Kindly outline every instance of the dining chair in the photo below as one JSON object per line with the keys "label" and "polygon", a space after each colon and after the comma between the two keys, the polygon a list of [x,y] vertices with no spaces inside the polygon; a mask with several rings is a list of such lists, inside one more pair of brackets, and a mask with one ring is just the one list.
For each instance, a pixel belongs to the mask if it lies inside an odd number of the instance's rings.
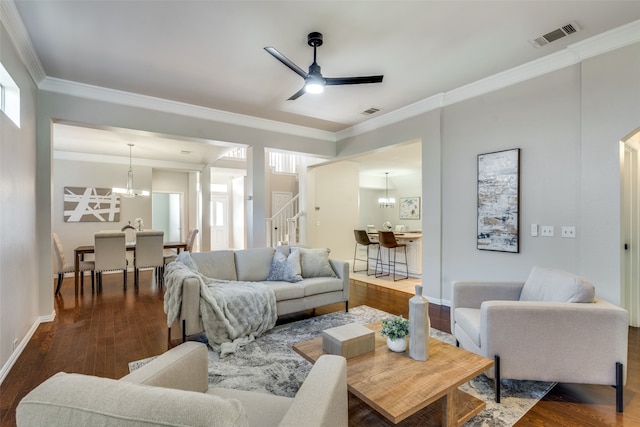
{"label": "dining chair", "polygon": [[[370,246],[378,246],[379,243],[371,241],[366,230],[354,230],[354,234],[356,242],[354,251],[353,272],[359,272],[366,271],[367,276],[371,275],[369,272],[369,259],[375,259],[370,256]],[[359,246],[364,246],[366,250],[366,258],[358,258],[358,252]],[[366,261],[366,269],[356,270],[356,261]]]}
{"label": "dining chair", "polygon": [[98,290],[102,290],[102,273],[105,271],[112,271],[123,270],[124,291],[127,287],[127,266],[128,268],[126,253],[126,234],[123,232],[99,232],[94,235],[95,261],[95,270]]}
{"label": "dining chair", "polygon": [[[406,244],[401,244],[397,242],[394,232],[390,231],[379,231],[379,245],[376,263],[375,276],[378,277],[387,276],[391,274],[391,269],[393,265],[393,281],[400,280],[400,279],[396,279],[396,264],[405,265],[406,272],[406,276],[400,278],[403,279],[408,279],[408,264],[407,259]],[[381,248],[387,248],[387,267],[388,271],[385,275],[384,271],[384,264],[382,258]],[[396,260],[397,252],[400,248],[404,249],[404,262]],[[381,263],[381,274],[378,274],[378,263]],[[393,262],[391,258],[391,250],[393,250]]]}
{"label": "dining chair", "polygon": [[[186,242],[186,248],[185,250],[191,253],[193,252],[193,248],[195,241],[196,236],[200,231],[197,229],[193,229],[189,231],[189,233]],[[164,265],[174,261],[177,257],[177,253],[172,250],[167,250],[164,255]]]}
{"label": "dining chair", "polygon": [[[62,284],[65,273],[75,273],[75,264],[66,264],[65,260],[63,246],[58,236],[54,231],[53,236],[54,251],[56,256],[56,261],[58,280],[54,295],[58,295]],[[83,274],[81,275],[82,285],[83,285],[85,271],[91,271],[92,290],[94,286],[94,275],[95,263],[92,261],[80,261],[79,266],[79,271]]]}
{"label": "dining chair", "polygon": [[155,274],[158,285],[161,285],[164,271],[164,231],[148,230],[150,231],[140,231],[136,233],[136,242],[134,260],[134,284],[136,289],[138,289],[139,283],[139,270],[142,268],[155,268]]}

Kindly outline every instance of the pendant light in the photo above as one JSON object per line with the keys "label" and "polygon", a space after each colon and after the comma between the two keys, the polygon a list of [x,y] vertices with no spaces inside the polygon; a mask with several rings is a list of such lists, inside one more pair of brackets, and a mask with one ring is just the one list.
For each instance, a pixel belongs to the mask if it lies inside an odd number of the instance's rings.
{"label": "pendant light", "polygon": [[112,193],[122,195],[123,197],[132,198],[137,196],[148,197],[150,194],[150,192],[145,190],[137,190],[133,188],[133,182],[132,159],[132,148],[135,144],[130,143],[126,145],[128,145],[130,150],[130,163],[128,173],[126,188],[118,188],[116,187],[112,188]]}
{"label": "pendant light", "polygon": [[395,198],[391,197],[389,197],[388,192],[388,177],[389,173],[387,172],[384,174],[386,175],[385,196],[384,198],[380,198],[378,199],[379,207],[383,208],[394,207],[395,205]]}

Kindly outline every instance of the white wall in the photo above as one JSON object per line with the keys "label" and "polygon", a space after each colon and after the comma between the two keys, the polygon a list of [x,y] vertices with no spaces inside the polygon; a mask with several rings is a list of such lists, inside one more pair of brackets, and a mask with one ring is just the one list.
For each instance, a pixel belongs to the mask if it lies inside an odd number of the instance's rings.
{"label": "white wall", "polygon": [[[443,112],[443,169],[442,264],[443,300],[450,300],[450,282],[457,279],[470,279],[525,280],[531,267],[536,264],[578,272],[578,239],[560,238],[560,226],[575,225],[580,235],[582,225],[578,223],[580,137],[580,67],[576,65],[511,87],[447,107]],[[520,254],[477,250],[476,246],[477,218],[477,155],[512,148],[521,148],[520,229]],[[531,223],[555,226],[555,238],[530,237],[529,227]]]}
{"label": "white wall", "polygon": [[[143,218],[145,228],[151,228],[152,210],[152,197],[140,197],[132,198],[120,197],[120,220],[116,222],[64,222],[63,211],[63,201],[64,187],[93,187],[102,188],[123,187],[126,183],[127,174],[129,165],[55,159],[53,166],[53,204],[52,219],[53,231],[57,233],[62,243],[67,262],[72,262],[74,258],[74,248],[80,245],[93,245],[93,237],[96,232],[108,230],[119,230],[130,221],[133,225],[136,218]],[[146,166],[133,165],[135,188],[152,191],[152,169]]]}
{"label": "white wall", "polygon": [[307,214],[307,242],[309,247],[325,247],[331,250],[331,258],[346,260],[352,259],[354,243],[353,232],[358,223],[358,164],[353,162],[339,162],[324,166],[311,168],[308,173]]}
{"label": "white wall", "polygon": [[397,225],[405,225],[408,230],[417,231],[421,230],[421,219],[400,219],[400,198],[411,197],[418,197],[422,200],[422,173],[412,173],[389,178],[389,196],[395,198],[396,202],[395,207],[380,208],[378,202],[378,198],[385,196],[385,189],[359,188],[359,217],[358,228],[362,229],[366,229],[367,225],[375,225],[378,230],[383,230],[382,225],[387,221],[391,222],[394,227]]}
{"label": "white wall", "polygon": [[[38,318],[51,318],[53,311],[51,304],[46,310],[39,311],[39,306],[41,289],[38,284],[37,265],[39,264],[40,246],[47,246],[51,254],[51,240],[46,238],[43,242],[39,239],[36,224],[36,177],[39,173],[36,164],[36,133],[35,128],[37,90],[26,69],[17,54],[4,26],[0,24],[0,61],[16,83],[20,90],[20,124],[19,128],[0,111],[0,368],[0,382],[4,378],[10,366],[26,343],[26,338]],[[52,294],[53,281],[49,280],[44,286],[44,291]],[[18,344],[18,351],[14,352],[14,339]]]}

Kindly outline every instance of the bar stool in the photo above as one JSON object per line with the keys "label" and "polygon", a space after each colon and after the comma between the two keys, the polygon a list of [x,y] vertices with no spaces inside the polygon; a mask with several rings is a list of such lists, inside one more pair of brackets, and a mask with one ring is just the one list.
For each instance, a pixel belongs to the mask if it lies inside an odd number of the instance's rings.
{"label": "bar stool", "polygon": [[[378,243],[371,241],[366,231],[364,230],[354,230],[354,233],[356,242],[354,252],[353,272],[357,272],[366,271],[367,276],[370,276],[369,269],[369,259],[374,259],[369,256],[369,247],[373,245],[378,245]],[[357,258],[358,245],[364,246],[366,249],[366,258]],[[366,261],[366,270],[356,270],[356,261]]]}
{"label": "bar stool", "polygon": [[[376,259],[376,263],[375,276],[378,277],[386,276],[390,275],[391,269],[391,264],[393,263],[393,280],[396,281],[402,279],[408,279],[408,268],[406,248],[406,244],[402,244],[398,243],[393,232],[391,231],[379,231],[379,242],[378,255]],[[387,248],[388,264],[387,262],[388,270],[387,274],[378,274],[378,261],[381,265],[381,273],[384,273],[384,263],[382,262],[381,251],[382,246],[383,247]],[[396,280],[396,264],[405,264],[406,276]],[[398,248],[404,248],[404,262],[397,262],[396,257]],[[393,261],[391,259],[391,251],[393,248]]]}

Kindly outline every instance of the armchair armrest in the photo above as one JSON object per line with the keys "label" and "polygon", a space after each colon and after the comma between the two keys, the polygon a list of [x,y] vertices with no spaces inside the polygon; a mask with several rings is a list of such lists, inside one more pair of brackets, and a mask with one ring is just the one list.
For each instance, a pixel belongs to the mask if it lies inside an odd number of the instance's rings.
{"label": "armchair armrest", "polygon": [[119,380],[133,383],[205,393],[208,389],[208,352],[205,344],[196,342],[187,342],[169,350],[150,362],[122,378]]}
{"label": "armchair armrest", "polygon": [[451,330],[454,330],[455,309],[462,307],[479,309],[484,301],[493,300],[497,300],[518,301],[525,282],[506,282],[484,281],[452,281],[452,294],[450,311],[451,325]]}
{"label": "armchair armrest", "polygon": [[628,316],[626,310],[602,300],[597,300],[593,303],[570,303],[515,301],[487,301],[482,303],[480,311],[481,321],[480,339],[482,351],[486,357],[501,356],[501,375],[505,378],[615,385],[615,362],[622,362],[625,367],[624,379],[626,374],[628,331]]}
{"label": "armchair armrest", "polygon": [[346,359],[340,356],[330,355],[323,355],[318,359],[296,395],[289,409],[279,425],[283,427],[297,427],[303,425],[310,427],[318,426],[335,427],[346,427],[348,423],[348,405],[346,363]]}

